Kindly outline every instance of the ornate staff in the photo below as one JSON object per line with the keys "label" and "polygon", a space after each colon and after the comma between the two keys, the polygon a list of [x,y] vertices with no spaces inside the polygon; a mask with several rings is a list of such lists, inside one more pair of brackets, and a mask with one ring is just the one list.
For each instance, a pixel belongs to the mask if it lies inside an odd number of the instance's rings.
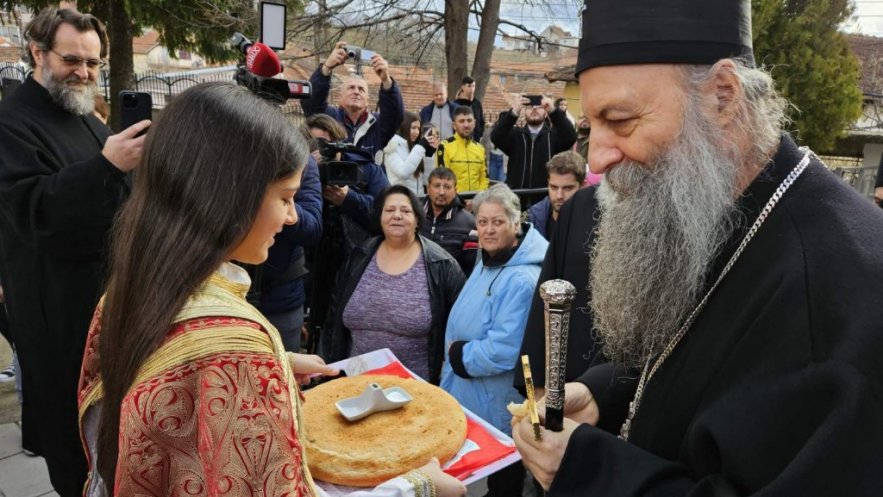
{"label": "ornate staff", "polygon": [[545,356],[546,402],[545,428],[551,431],[563,431],[563,411],[565,399],[565,385],[566,353],[571,305],[576,293],[575,287],[565,280],[557,279],[547,281],[540,286],[540,296],[544,302],[546,352]]}

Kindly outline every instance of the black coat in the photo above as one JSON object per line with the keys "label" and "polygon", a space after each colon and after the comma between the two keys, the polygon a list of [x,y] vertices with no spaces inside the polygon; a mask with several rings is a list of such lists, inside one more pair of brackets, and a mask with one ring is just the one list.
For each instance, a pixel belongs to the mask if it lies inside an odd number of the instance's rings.
{"label": "black coat", "polygon": [[[427,197],[424,201],[423,206],[425,217],[420,234],[438,244],[456,259],[464,273],[468,277],[475,265],[478,252],[476,235],[470,237],[470,233],[476,230],[474,215],[464,209],[459,197],[455,197],[451,205],[436,218],[431,205],[431,200]],[[467,246],[470,242],[474,242],[474,247]]]}
{"label": "black coat", "polygon": [[22,371],[25,402],[23,408],[23,446],[46,457],[53,485],[61,495],[80,494],[87,470],[79,436],[76,392],[88,326],[103,287],[107,236],[114,216],[129,191],[126,176],[103,157],[100,150],[111,132],[93,116],[76,116],[56,105],[43,87],[29,77],[18,90],[0,102],[0,250],[4,259],[3,284],[15,343]]}
{"label": "black coat", "polygon": [[[562,206],[555,230],[549,236],[550,244],[545,256],[525,329],[520,355],[528,354],[530,360],[533,382],[536,387],[545,387],[545,326],[543,302],[539,295],[539,285],[551,279],[567,279],[576,289],[577,293],[573,301],[570,316],[570,330],[568,336],[565,377],[568,382],[580,377],[595,361],[603,361],[592,330],[592,315],[587,305],[590,297],[588,282],[589,250],[594,242],[597,216],[596,186],[580,190]],[[523,371],[519,361],[515,373],[514,386],[525,396]]]}
{"label": "black coat", "polygon": [[[608,432],[583,424],[574,432],[551,488],[551,495],[670,496],[878,496],[883,488],[883,361],[883,305],[883,214],[814,159],[777,205],[710,299],[678,346],[648,384],[627,444]],[[746,221],[725,247],[710,272],[715,279],[761,208],[803,155],[786,135],[774,159],[739,200]],[[610,387],[610,379],[594,376],[592,367],[584,381],[599,394]]]}
{"label": "black coat", "polygon": [[509,157],[507,169],[506,182],[511,189],[534,188],[544,188],[548,184],[546,164],[553,155],[571,148],[577,137],[575,129],[563,111],[556,109],[548,115],[553,127],[545,125],[534,139],[527,127],[515,127],[518,117],[510,111],[505,111],[500,114],[499,119],[491,132],[491,140],[494,145]]}
{"label": "black coat", "polygon": [[[428,340],[428,354],[430,377],[426,379],[437,386],[440,380],[441,369],[444,359],[444,339],[448,315],[465,282],[465,276],[456,261],[442,248],[427,238],[420,236],[428,284],[430,307],[432,318]],[[363,274],[383,239],[381,235],[370,239],[364,244],[353,251],[343,268],[338,272],[336,286],[331,298],[328,322],[321,337],[322,344],[321,353],[326,362],[333,362],[350,357],[352,340],[351,331],[343,325],[343,312]]]}

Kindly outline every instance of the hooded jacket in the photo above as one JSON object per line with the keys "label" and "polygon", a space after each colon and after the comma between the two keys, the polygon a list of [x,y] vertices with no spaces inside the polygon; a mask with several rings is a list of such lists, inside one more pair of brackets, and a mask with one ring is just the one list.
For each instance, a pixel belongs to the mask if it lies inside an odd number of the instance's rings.
{"label": "hooded jacket", "polygon": [[558,153],[569,149],[576,140],[576,131],[562,110],[556,109],[548,115],[552,126],[545,124],[536,136],[532,136],[528,127],[514,127],[518,117],[510,111],[503,111],[491,133],[492,143],[509,157],[507,169],[506,182],[511,189],[534,188],[542,188],[547,186],[548,182],[546,165],[550,158]]}
{"label": "hooded jacket", "polygon": [[510,402],[520,402],[524,399],[513,387],[514,371],[532,298],[548,243],[537,231],[527,224],[522,224],[524,233],[516,250],[509,260],[500,265],[486,265],[485,256],[479,261],[463,288],[448,318],[445,340],[447,355],[442,374],[441,386],[463,405],[505,433],[511,434],[510,415],[505,406]]}

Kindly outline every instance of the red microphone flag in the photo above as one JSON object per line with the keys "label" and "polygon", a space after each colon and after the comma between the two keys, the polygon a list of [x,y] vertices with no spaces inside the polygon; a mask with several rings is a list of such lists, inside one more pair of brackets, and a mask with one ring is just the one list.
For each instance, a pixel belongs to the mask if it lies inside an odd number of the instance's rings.
{"label": "red microphone flag", "polygon": [[258,76],[267,77],[272,77],[282,72],[282,66],[277,54],[265,44],[257,42],[247,49],[246,60],[246,66],[249,72]]}

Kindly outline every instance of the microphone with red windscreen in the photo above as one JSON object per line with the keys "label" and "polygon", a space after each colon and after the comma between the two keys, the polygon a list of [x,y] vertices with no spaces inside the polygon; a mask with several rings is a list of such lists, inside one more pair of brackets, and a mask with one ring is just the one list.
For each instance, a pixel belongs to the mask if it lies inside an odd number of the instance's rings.
{"label": "microphone with red windscreen", "polygon": [[289,99],[302,99],[309,98],[312,94],[312,88],[309,81],[278,79],[277,75],[282,72],[282,64],[277,54],[268,46],[260,42],[254,43],[240,33],[235,33],[230,40],[231,44],[239,51],[244,54],[246,59],[244,64],[238,64],[234,79],[240,86],[247,87],[259,97],[282,105]]}
{"label": "microphone with red windscreen", "polygon": [[246,55],[246,69],[251,73],[255,75],[267,78],[271,78],[282,72],[282,64],[276,53],[266,45],[260,42],[254,43],[250,40],[240,33],[235,33],[231,39],[231,43],[243,53]]}
{"label": "microphone with red windscreen", "polygon": [[264,77],[272,77],[282,72],[282,65],[278,56],[273,50],[263,43],[257,42],[247,49],[246,54],[246,68],[253,74]]}

